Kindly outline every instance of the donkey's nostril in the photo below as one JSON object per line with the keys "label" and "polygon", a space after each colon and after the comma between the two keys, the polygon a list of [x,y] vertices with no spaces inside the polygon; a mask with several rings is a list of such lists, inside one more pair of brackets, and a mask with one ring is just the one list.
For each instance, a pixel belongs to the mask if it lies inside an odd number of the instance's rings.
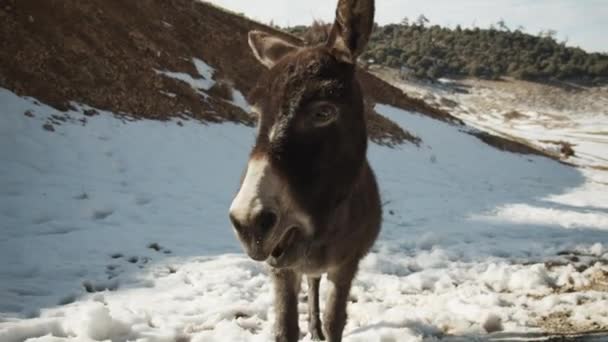
{"label": "donkey's nostril", "polygon": [[239,235],[253,236],[257,236],[257,238],[262,238],[277,224],[277,215],[270,211],[264,210],[249,219],[241,219],[238,215],[231,213],[229,215],[230,220],[234,228]]}
{"label": "donkey's nostril", "polygon": [[261,231],[262,234],[267,233],[270,229],[274,227],[277,221],[277,215],[272,212],[268,211],[262,211],[258,216],[256,220],[258,226]]}

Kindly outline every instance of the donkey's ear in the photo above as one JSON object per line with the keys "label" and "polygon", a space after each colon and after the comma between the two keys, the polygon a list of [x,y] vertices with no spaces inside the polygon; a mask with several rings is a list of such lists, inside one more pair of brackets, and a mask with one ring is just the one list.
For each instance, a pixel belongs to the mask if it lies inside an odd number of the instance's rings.
{"label": "donkey's ear", "polygon": [[334,23],[327,43],[329,47],[338,58],[346,62],[355,64],[357,58],[363,51],[369,39],[373,27],[374,11],[374,0],[339,0],[336,12],[336,18]]}
{"label": "donkey's ear", "polygon": [[252,50],[254,55],[258,60],[260,62],[268,68],[272,68],[278,61],[288,54],[298,49],[299,48],[279,38],[264,32],[254,30],[249,32],[248,37],[248,43]]}

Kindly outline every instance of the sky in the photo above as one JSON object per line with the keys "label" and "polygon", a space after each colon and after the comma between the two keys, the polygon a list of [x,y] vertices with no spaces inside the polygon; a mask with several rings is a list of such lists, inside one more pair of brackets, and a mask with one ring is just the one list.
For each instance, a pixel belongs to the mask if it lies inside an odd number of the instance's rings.
{"label": "sky", "polygon": [[[412,19],[423,13],[433,24],[453,27],[459,24],[464,27],[476,26],[485,27],[502,19],[512,28],[523,26],[526,32],[535,34],[542,30],[553,29],[558,32],[556,38],[560,41],[567,40],[568,46],[578,46],[588,51],[608,52],[608,0],[458,0],[376,0],[376,22],[383,24],[400,22],[406,16]],[[272,21],[279,26],[290,26],[311,23],[313,19],[332,21],[337,0],[206,0],[236,12],[243,13],[253,19],[266,23]]]}

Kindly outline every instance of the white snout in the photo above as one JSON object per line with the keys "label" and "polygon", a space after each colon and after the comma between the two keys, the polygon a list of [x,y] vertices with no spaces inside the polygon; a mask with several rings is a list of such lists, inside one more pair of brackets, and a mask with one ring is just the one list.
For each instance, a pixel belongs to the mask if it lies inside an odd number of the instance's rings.
{"label": "white snout", "polygon": [[253,227],[255,219],[264,211],[270,211],[277,215],[278,222],[278,226],[282,227],[297,226],[301,227],[304,233],[308,234],[312,233],[311,221],[309,216],[298,206],[291,195],[289,185],[275,171],[266,156],[253,156],[248,163],[247,170],[241,186],[230,207],[230,214],[232,219],[240,223],[245,229]]}

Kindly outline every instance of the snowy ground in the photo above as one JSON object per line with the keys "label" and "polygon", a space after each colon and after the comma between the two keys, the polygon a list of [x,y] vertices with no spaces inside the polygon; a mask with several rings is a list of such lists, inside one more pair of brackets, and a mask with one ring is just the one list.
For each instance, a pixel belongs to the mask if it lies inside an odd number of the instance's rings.
{"label": "snowy ground", "polygon": [[[232,124],[206,126],[196,122],[126,121],[109,113],[86,117],[81,110],[65,114],[0,88],[0,259],[0,341],[233,341],[269,341],[273,322],[271,288],[265,268],[243,255],[227,221],[227,210],[254,135],[254,129]],[[381,184],[385,213],[382,235],[373,252],[364,261],[353,286],[345,341],[467,340],[489,336],[528,336],[560,326],[566,331],[608,329],[608,174],[595,170],[582,171],[545,158],[504,153],[486,145],[465,132],[426,117],[380,105],[376,109],[424,140],[420,148],[408,144],[395,150],[371,144],[369,157]],[[41,127],[54,115],[67,119],[51,131]],[[305,301],[300,305],[300,330],[306,331]]]}
{"label": "snowy ground", "polygon": [[608,87],[586,88],[570,85],[571,89],[530,82],[509,79],[501,81],[493,81],[473,79],[456,80],[442,79],[435,83],[420,81],[399,79],[395,70],[387,68],[375,68],[374,73],[402,90],[411,96],[420,98],[433,106],[442,108],[462,120],[468,125],[493,134],[520,141],[559,157],[562,143],[570,144],[575,153],[563,161],[586,168],[600,168],[608,171],[608,92]]}

